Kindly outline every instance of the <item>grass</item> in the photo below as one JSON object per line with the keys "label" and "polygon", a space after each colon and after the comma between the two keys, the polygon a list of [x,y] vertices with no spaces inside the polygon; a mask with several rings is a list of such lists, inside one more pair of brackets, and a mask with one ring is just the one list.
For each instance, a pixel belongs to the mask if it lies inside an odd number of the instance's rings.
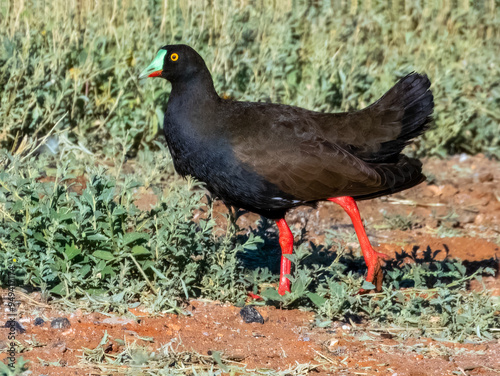
{"label": "grass", "polygon": [[65,114],[59,129],[66,129],[71,140],[99,153],[110,153],[109,143],[116,137],[122,138],[132,152],[152,143],[161,126],[169,86],[158,80],[137,81],[137,74],[151,61],[160,46],[170,43],[185,43],[194,46],[204,57],[213,75],[216,87],[221,94],[243,100],[268,100],[300,106],[319,111],[343,111],[363,107],[377,99],[402,76],[414,70],[429,74],[435,98],[435,127],[414,148],[414,153],[441,155],[463,152],[500,156],[498,129],[500,90],[498,85],[500,74],[496,63],[500,40],[499,9],[494,1],[472,4],[463,0],[458,8],[450,2],[383,5],[370,2],[348,6],[294,4],[284,1],[268,7],[243,3],[226,6],[219,1],[209,8],[201,2],[146,3],[130,0],[120,3],[97,3],[85,0],[69,3],[60,0],[50,3],[3,2],[0,6],[0,81],[3,91],[0,107],[0,120],[3,125],[0,142],[3,147],[15,150],[25,134],[33,138],[43,136]]}
{"label": "grass", "polygon": [[[355,295],[363,282],[363,260],[327,238],[326,246],[312,247],[301,241],[290,258],[294,266],[291,294],[281,297],[272,285],[277,281],[276,267],[279,249],[276,236],[265,226],[247,234],[237,236],[238,226],[228,226],[227,233],[220,236],[214,234],[215,221],[209,205],[204,207],[205,214],[195,220],[195,214],[203,195],[198,182],[170,177],[167,184],[162,180],[163,172],[172,168],[168,151],[160,145],[158,152],[140,150],[136,161],[148,170],[157,172],[153,177],[139,168],[127,173],[127,163],[105,168],[103,163],[80,150],[69,147],[61,158],[45,153],[30,158],[4,153],[3,158],[5,168],[0,174],[0,241],[3,251],[0,255],[0,263],[8,267],[16,257],[17,284],[39,288],[44,296],[74,308],[81,306],[91,310],[125,312],[130,305],[139,302],[158,312],[182,312],[183,303],[189,298],[203,298],[243,305],[248,290],[261,294],[268,304],[315,310],[321,323],[351,315],[366,316],[370,321],[410,328],[407,332],[454,340],[491,339],[494,334],[490,329],[499,326],[498,299],[489,297],[487,292],[471,293],[466,291],[468,280],[492,273],[492,269],[483,267],[468,269],[459,262],[426,258],[400,266],[400,259],[388,264],[383,293],[363,296]],[[147,187],[158,193],[158,202],[150,211],[139,210],[134,204],[137,192]],[[79,194],[73,191],[69,179],[80,173],[78,159],[89,158],[86,165],[87,187]],[[40,177],[47,166],[52,166],[53,180],[43,181]],[[7,268],[2,268],[0,278],[4,281],[7,277]]]}
{"label": "grass", "polygon": [[[176,177],[168,151],[157,139],[170,86],[160,80],[138,81],[137,76],[163,44],[183,42],[194,46],[205,58],[220,94],[243,100],[270,100],[322,111],[343,111],[366,106],[391,87],[399,77],[414,70],[430,75],[436,102],[435,126],[408,152],[419,155],[444,155],[457,152],[482,153],[494,157],[500,157],[498,129],[500,93],[497,60],[500,28],[497,3],[488,1],[484,6],[462,1],[460,7],[452,8],[450,3],[383,6],[369,2],[340,8],[280,2],[267,9],[244,2],[227,7],[218,2],[209,9],[197,2],[146,3],[130,0],[121,3],[65,2],[59,0],[49,4],[42,2],[1,2],[0,7],[0,120],[3,126],[0,135],[0,279],[5,286],[8,268],[16,257],[16,285],[39,289],[46,300],[71,308],[120,312],[140,303],[157,312],[183,312],[184,303],[190,298],[204,298],[244,305],[247,291],[260,292],[268,304],[316,311],[318,326],[326,327],[335,319],[356,316],[369,319],[373,324],[396,328],[398,337],[421,335],[456,341],[486,341],[498,337],[499,301],[486,292],[467,292],[468,281],[494,272],[487,267],[471,269],[456,261],[417,260],[416,264],[400,266],[399,259],[388,265],[382,293],[359,296],[355,294],[363,283],[363,260],[328,238],[325,246],[313,247],[300,242],[293,257],[292,293],[282,298],[275,290],[278,241],[264,220],[256,231],[243,235],[232,225],[222,237],[214,234],[215,221],[209,204],[198,217],[203,185],[193,180],[184,181]],[[151,189],[159,198],[152,210],[141,210],[134,204],[139,193]],[[407,228],[413,225],[410,217],[388,217],[390,228]],[[439,233],[444,236],[451,234],[452,224],[445,221]],[[93,349],[82,361],[101,362]],[[214,357],[195,361],[210,366],[220,363]],[[78,176],[87,182],[82,192],[77,192]],[[147,360],[161,363],[165,354]],[[310,366],[289,373],[300,374]],[[124,355],[120,364],[131,360]]]}
{"label": "grass", "polygon": [[[310,371],[320,367],[329,370],[334,368],[324,361],[313,364],[299,364],[283,371],[264,370],[247,370],[244,364],[224,356],[221,352],[211,351],[209,355],[205,355],[192,351],[179,351],[180,339],[174,339],[163,345],[156,351],[152,352],[148,349],[135,343],[124,342],[124,350],[117,354],[105,354],[104,347],[108,342],[107,332],[96,349],[83,349],[83,354],[80,365],[97,365],[102,371],[117,374],[128,374],[132,370],[136,372],[146,371],[152,375],[221,375],[226,374],[283,376],[288,374],[299,375],[307,375]],[[128,366],[129,370],[123,367]]]}

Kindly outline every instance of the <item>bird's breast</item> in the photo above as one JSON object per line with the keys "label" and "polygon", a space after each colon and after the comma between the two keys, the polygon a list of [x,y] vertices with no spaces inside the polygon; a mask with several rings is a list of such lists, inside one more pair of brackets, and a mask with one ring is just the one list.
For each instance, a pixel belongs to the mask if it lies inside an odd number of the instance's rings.
{"label": "bird's breast", "polygon": [[[199,130],[203,123],[194,124],[192,117],[180,117],[167,111],[165,116],[164,131],[176,171],[183,176],[190,175],[203,182],[211,193],[224,200],[228,204],[254,211],[262,209],[271,209],[295,206],[298,202],[292,197],[282,191],[252,170],[250,166],[236,157],[233,148],[231,141],[224,132],[218,131],[216,127],[212,127],[211,131]],[[207,116],[206,128],[210,130],[210,120]]]}

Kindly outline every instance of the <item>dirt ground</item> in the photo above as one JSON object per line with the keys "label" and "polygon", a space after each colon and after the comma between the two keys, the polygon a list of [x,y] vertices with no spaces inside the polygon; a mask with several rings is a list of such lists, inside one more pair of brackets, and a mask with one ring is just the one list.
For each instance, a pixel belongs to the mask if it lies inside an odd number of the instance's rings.
{"label": "dirt ground", "polygon": [[[183,316],[171,314],[152,316],[138,309],[131,309],[128,317],[90,313],[78,310],[70,314],[60,312],[41,302],[39,295],[19,293],[19,321],[27,331],[15,337],[25,345],[22,357],[31,361],[30,368],[32,375],[101,375],[125,374],[123,369],[99,368],[81,362],[82,348],[95,349],[107,331],[105,351],[110,354],[119,354],[127,343],[136,343],[154,351],[168,343],[177,351],[194,351],[207,357],[219,350],[225,358],[248,369],[285,369],[300,364],[309,364],[311,374],[419,376],[424,375],[500,375],[500,341],[493,341],[477,344],[463,344],[440,342],[427,338],[396,339],[390,330],[378,331],[367,323],[360,324],[339,322],[328,328],[319,328],[312,325],[314,313],[295,310],[284,310],[266,306],[255,307],[264,316],[265,323],[244,323],[240,316],[240,308],[211,301],[193,300],[186,309],[191,315]],[[377,250],[410,263],[429,252],[438,259],[456,258],[472,263],[491,266],[498,272],[500,265],[500,164],[480,155],[471,157],[463,155],[444,160],[424,159],[424,169],[429,179],[417,187],[391,196],[358,203],[372,243]],[[353,231],[348,218],[341,208],[331,203],[324,203],[315,208],[300,208],[291,212],[287,218],[291,226],[302,231],[307,240],[319,244],[325,240],[326,230]],[[244,232],[257,227],[258,217],[248,212],[237,221]],[[500,279],[496,277],[487,277],[482,280],[493,295],[500,296]],[[146,210],[157,198],[146,192],[137,198],[136,205]],[[50,328],[50,319],[66,316],[71,326],[65,329]],[[7,328],[0,328],[0,359],[6,359]],[[39,327],[33,322],[39,316],[47,321]],[[6,322],[7,314],[3,310],[0,314],[0,323]],[[483,288],[477,283],[471,283],[470,290]],[[216,211],[223,213],[226,207],[216,204]],[[221,232],[225,225],[219,214]],[[357,241],[348,247],[359,249]],[[337,371],[325,371],[327,365]]]}

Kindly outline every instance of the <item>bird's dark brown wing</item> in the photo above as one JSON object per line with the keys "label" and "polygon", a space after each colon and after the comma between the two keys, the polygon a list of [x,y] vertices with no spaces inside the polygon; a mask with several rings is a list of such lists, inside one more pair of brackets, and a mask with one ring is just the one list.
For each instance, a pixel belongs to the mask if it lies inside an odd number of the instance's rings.
{"label": "bird's dark brown wing", "polygon": [[[313,201],[341,195],[349,195],[353,196],[373,193],[381,189],[380,185],[382,181],[380,174],[371,166],[337,145],[324,138],[321,131],[310,115],[296,108],[269,104],[255,104],[247,107],[240,102],[240,106],[245,106],[244,110],[240,109],[233,113],[244,114],[246,129],[234,127],[235,131],[230,137],[235,157],[246,166],[287,193],[303,201]],[[244,123],[235,119],[234,123]]]}

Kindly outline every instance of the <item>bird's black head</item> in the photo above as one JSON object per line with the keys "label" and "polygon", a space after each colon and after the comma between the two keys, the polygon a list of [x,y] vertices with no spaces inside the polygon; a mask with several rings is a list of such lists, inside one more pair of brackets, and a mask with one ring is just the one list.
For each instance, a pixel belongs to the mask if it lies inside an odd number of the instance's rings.
{"label": "bird's black head", "polygon": [[200,55],[192,48],[186,45],[167,45],[161,48],[152,63],[140,74],[139,78],[152,77],[161,77],[173,82],[180,80],[186,80],[197,75],[201,71],[207,71],[205,63]]}

